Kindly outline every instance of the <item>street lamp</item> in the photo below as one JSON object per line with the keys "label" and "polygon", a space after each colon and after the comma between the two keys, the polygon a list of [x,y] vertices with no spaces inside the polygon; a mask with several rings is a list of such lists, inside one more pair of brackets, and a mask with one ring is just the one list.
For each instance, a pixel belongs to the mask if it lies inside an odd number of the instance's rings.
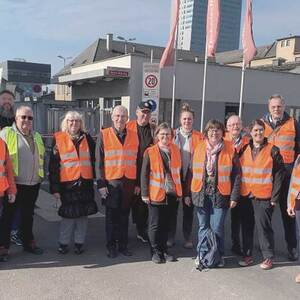
{"label": "street lamp", "polygon": [[[64,69],[66,65],[66,61],[72,59],[72,57],[68,56],[70,57],[65,57],[61,55],[56,56],[64,61],[63,62],[64,67]],[[63,100],[65,101],[66,92],[65,91],[65,87],[66,87],[64,83],[63,88]]]}
{"label": "street lamp", "polygon": [[127,43],[133,41],[137,40],[135,39],[137,38],[131,38],[127,39],[122,36],[117,36],[117,40],[118,38],[119,40],[124,41],[125,51],[124,51],[126,55],[127,53]]}

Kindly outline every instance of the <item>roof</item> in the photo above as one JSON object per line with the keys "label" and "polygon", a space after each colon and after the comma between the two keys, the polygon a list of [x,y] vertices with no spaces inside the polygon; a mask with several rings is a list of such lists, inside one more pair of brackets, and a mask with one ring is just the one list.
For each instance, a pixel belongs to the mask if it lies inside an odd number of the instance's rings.
{"label": "roof", "polygon": [[[55,77],[68,74],[71,72],[71,68],[93,63],[96,62],[101,61],[105,59],[123,55],[125,54],[125,46],[123,41],[118,41],[112,40],[111,51],[107,51],[106,45],[107,41],[106,39],[102,39],[100,38],[94,42],[67,65],[54,76]],[[127,43],[127,54],[132,53],[149,57],[151,56],[151,51],[153,51],[153,59],[160,59],[164,51],[164,47],[128,42]],[[178,50],[177,55],[177,60],[195,61],[195,57],[204,59],[204,55],[185,50]]]}

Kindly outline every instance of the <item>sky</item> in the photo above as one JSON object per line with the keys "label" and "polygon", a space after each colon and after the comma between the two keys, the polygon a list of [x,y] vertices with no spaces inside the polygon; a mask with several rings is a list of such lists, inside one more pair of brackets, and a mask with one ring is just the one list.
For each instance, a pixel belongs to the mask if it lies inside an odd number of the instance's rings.
{"label": "sky", "polygon": [[[0,62],[11,59],[20,58],[33,62],[50,63],[52,67],[52,76],[63,66],[63,61],[56,57],[60,55],[74,58],[98,38],[105,38],[107,33],[113,33],[115,37],[119,35],[127,38],[136,38],[136,42],[164,46],[168,38],[170,24],[170,14],[171,0],[57,0],[0,0],[0,34],[1,38],[0,55]],[[300,0],[253,0],[253,15],[254,21],[253,28],[255,41],[257,46],[271,44],[275,39],[291,35],[300,35],[300,20],[299,16],[300,6]]]}

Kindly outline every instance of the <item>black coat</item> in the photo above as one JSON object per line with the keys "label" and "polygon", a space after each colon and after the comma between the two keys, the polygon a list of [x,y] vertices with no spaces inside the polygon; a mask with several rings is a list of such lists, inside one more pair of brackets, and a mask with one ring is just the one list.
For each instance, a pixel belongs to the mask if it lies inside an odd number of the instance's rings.
{"label": "black coat", "polygon": [[[76,218],[91,215],[97,213],[98,209],[97,205],[94,199],[94,188],[93,179],[89,180],[80,177],[76,180],[67,182],[60,182],[60,155],[54,138],[49,164],[49,175],[50,189],[51,193],[60,193],[62,204],[59,209],[58,213],[61,217],[68,218]],[[78,154],[79,152],[79,146],[85,135],[89,146],[92,167],[94,170],[95,154],[95,143],[90,135],[82,132],[78,140],[73,142]]]}

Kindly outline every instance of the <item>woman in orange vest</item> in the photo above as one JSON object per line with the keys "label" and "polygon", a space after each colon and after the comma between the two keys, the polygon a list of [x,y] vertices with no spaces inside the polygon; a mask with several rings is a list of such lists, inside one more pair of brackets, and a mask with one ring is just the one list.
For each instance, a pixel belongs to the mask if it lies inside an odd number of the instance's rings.
{"label": "woman in orange vest", "polygon": [[157,139],[157,144],[149,148],[145,151],[141,173],[141,192],[142,200],[148,204],[149,214],[149,238],[153,263],[163,263],[167,261],[175,261],[175,257],[167,251],[168,228],[169,220],[174,212],[174,206],[176,207],[178,199],[182,197],[182,190],[180,177],[181,163],[180,151],[177,146],[172,143],[172,131],[167,123],[162,123],[157,128],[154,135]]}
{"label": "woman in orange vest", "polygon": [[[300,241],[300,155],[298,155],[297,159],[296,159],[292,173],[289,189],[288,198],[288,206],[287,211],[290,217],[296,217],[296,223],[298,227],[298,244]],[[295,281],[300,284],[300,273],[296,276]]]}
{"label": "woman in orange vest", "polygon": [[223,140],[225,129],[223,124],[217,120],[210,120],[207,124],[204,131],[204,140],[199,143],[194,152],[192,164],[192,179],[191,188],[193,204],[197,207],[197,215],[199,223],[198,238],[198,244],[197,248],[199,261],[196,260],[197,267],[201,264],[201,260],[204,256],[207,250],[205,245],[201,242],[205,237],[209,227],[217,236],[218,244],[218,249],[222,258],[217,266],[223,267],[225,263],[223,258],[224,252],[224,226],[226,214],[229,207],[231,208],[235,207],[239,199],[240,177],[240,169],[238,157],[231,144]]}
{"label": "woman in orange vest", "polygon": [[83,117],[77,111],[68,111],[61,124],[61,131],[54,134],[53,147],[50,155],[49,168],[49,173],[50,189],[56,200],[61,201],[61,205],[57,213],[62,217],[60,228],[58,253],[65,254],[69,251],[69,244],[74,231],[75,253],[80,254],[84,251],[83,247],[85,240],[88,222],[87,216],[97,213],[97,205],[94,198],[93,180],[94,176],[95,144],[90,135],[85,132]]}
{"label": "woman in orange vest", "polygon": [[253,263],[252,254],[254,225],[253,214],[258,234],[258,238],[263,257],[263,262],[259,265],[262,269],[267,270],[272,268],[274,252],[274,236],[272,226],[272,217],[274,206],[279,202],[281,187],[286,175],[282,157],[277,147],[272,145],[265,137],[265,125],[263,121],[258,119],[253,121],[250,126],[250,133],[252,138],[249,144],[244,147],[240,153],[240,161],[242,169],[241,197],[240,201],[241,207],[242,232],[243,242],[243,249],[244,259],[238,263],[242,266],[248,266]]}
{"label": "woman in orange vest", "polygon": [[[198,131],[193,129],[194,116],[194,112],[186,103],[181,107],[180,118],[180,127],[175,130],[174,139],[174,143],[179,147],[181,154],[182,165],[181,172],[182,187],[190,192],[190,185],[186,182],[188,170],[191,165],[192,155],[197,144],[203,139],[203,135]],[[192,249],[193,246],[191,236],[192,231],[193,219],[194,207],[192,203],[191,198],[188,196],[183,199],[182,203],[183,209],[183,224],[182,222],[183,230],[184,242],[183,247],[187,249]],[[177,218],[177,214],[179,202],[177,202],[177,207],[175,207],[176,210],[173,215],[175,218],[170,220],[168,239],[167,243],[168,247],[173,247],[176,232]]]}
{"label": "woman in orange vest", "polygon": [[7,261],[9,255],[10,239],[10,231],[15,210],[16,205],[15,201],[16,191],[17,193],[14,177],[13,168],[7,147],[4,141],[0,138],[0,262]]}

